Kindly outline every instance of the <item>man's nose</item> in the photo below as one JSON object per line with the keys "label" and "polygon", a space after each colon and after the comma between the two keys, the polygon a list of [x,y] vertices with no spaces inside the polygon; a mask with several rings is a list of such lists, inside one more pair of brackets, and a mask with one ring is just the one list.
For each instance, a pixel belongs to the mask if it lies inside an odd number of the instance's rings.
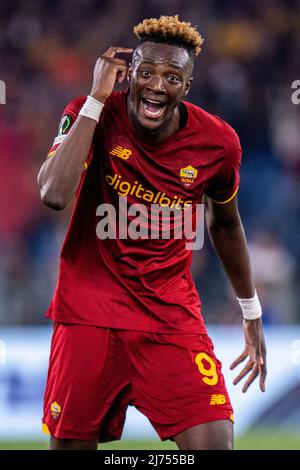
{"label": "man's nose", "polygon": [[149,88],[153,91],[158,92],[164,92],[166,91],[163,78],[159,75],[153,75],[151,80],[149,84]]}

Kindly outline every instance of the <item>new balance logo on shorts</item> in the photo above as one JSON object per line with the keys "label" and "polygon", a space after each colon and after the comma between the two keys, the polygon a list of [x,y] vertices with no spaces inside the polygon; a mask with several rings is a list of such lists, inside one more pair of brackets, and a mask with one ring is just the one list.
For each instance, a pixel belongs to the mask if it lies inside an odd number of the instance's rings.
{"label": "new balance logo on shorts", "polygon": [[122,159],[126,160],[132,155],[132,151],[129,149],[124,148],[121,146],[117,146],[112,150],[110,151],[110,155],[116,156]]}
{"label": "new balance logo on shorts", "polygon": [[226,399],[224,395],[222,394],[214,394],[211,396],[210,405],[222,405],[226,403]]}

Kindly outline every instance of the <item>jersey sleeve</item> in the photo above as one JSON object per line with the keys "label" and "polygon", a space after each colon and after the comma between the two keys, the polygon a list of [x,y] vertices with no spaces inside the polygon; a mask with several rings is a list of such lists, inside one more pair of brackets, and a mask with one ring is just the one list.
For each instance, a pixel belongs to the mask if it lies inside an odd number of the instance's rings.
{"label": "jersey sleeve", "polygon": [[[65,138],[72,127],[78,116],[80,110],[86,100],[85,96],[74,99],[66,106],[61,116],[57,134],[55,138],[52,146],[47,155],[47,158],[54,157],[58,148]],[[87,169],[89,164],[91,161],[94,153],[92,144],[88,154],[87,160],[84,165],[85,169]]]}
{"label": "jersey sleeve", "polygon": [[240,180],[240,171],[242,151],[239,139],[236,133],[231,128],[231,134],[225,145],[223,162],[218,173],[209,181],[205,190],[205,194],[216,203],[223,204],[230,202],[238,192]]}

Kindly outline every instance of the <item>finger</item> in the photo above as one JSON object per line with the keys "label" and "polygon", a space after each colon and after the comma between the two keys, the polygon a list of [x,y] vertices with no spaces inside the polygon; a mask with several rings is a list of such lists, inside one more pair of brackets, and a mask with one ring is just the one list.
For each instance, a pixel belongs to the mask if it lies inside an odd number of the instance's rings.
{"label": "finger", "polygon": [[234,369],[234,368],[246,359],[248,355],[246,351],[244,351],[230,366],[230,370]]}
{"label": "finger", "polygon": [[119,66],[127,66],[127,65],[126,61],[121,59],[115,58],[111,58],[102,56],[100,59],[103,60],[103,59],[107,62],[114,65]]}
{"label": "finger", "polygon": [[125,70],[119,71],[117,75],[117,81],[118,83],[122,83],[125,79],[127,75],[127,69]]}
{"label": "finger", "polygon": [[245,394],[249,387],[257,377],[259,373],[259,369],[260,367],[258,363],[255,363],[253,366],[252,372],[245,383],[242,389],[242,392]]}
{"label": "finger", "polygon": [[[261,367],[264,363],[264,360],[262,355],[260,351],[257,351],[254,357],[254,361],[260,365]],[[252,355],[251,356],[252,358]]]}
{"label": "finger", "polygon": [[115,72],[116,70],[116,81],[120,83],[123,81],[127,74],[127,67],[123,65],[121,66],[117,66]]}
{"label": "finger", "polygon": [[253,366],[253,363],[250,359],[238,376],[234,379],[233,384],[235,385],[240,382],[241,378],[242,379],[252,370]]}
{"label": "finger", "polygon": [[104,57],[108,58],[112,58],[118,53],[129,53],[133,52],[133,50],[132,48],[116,47],[111,47],[101,56]]}
{"label": "finger", "polygon": [[260,390],[263,392],[265,392],[265,382],[267,373],[265,361],[264,363],[260,368]]}

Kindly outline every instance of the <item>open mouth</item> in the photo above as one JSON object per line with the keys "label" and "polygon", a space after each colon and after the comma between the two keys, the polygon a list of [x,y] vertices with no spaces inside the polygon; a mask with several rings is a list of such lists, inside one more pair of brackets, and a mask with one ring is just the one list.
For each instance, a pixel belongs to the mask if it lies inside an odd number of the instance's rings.
{"label": "open mouth", "polygon": [[148,118],[153,119],[157,119],[161,117],[166,107],[166,103],[164,103],[157,101],[144,98],[143,97],[141,101],[141,105],[144,115]]}

